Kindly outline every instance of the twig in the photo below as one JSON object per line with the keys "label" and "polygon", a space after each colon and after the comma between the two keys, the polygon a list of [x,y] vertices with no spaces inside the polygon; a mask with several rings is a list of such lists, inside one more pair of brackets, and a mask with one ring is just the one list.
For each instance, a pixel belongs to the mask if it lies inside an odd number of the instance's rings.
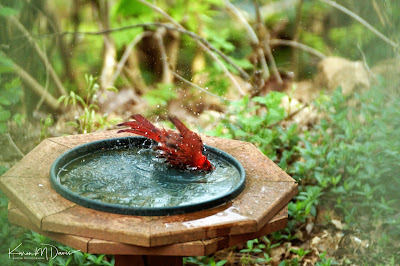
{"label": "twig", "polygon": [[[80,32],[70,32],[68,31],[57,33],[59,35],[75,34],[90,35],[99,35],[122,31],[127,30],[134,28],[142,27],[144,28],[153,26],[158,27],[163,27],[170,30],[174,30],[187,35],[191,37],[196,41],[198,41],[208,49],[216,53],[222,57],[226,62],[230,64],[239,71],[241,77],[247,80],[249,79],[249,75],[221,51],[213,46],[213,45],[204,38],[192,32],[182,28],[178,28],[169,24],[156,22],[149,23],[142,23],[131,25],[110,29],[100,31],[92,32],[94,31]],[[212,53],[212,55],[216,55]]]}
{"label": "twig", "polygon": [[[45,64],[46,73],[46,77],[45,86],[44,88],[46,92],[48,92],[49,80],[49,68],[48,64]],[[41,106],[43,103],[45,94],[42,94],[42,95],[36,106],[35,110],[38,111]]]}
{"label": "twig", "polygon": [[161,30],[157,30],[155,34],[155,39],[156,37],[158,47],[160,51],[162,64],[163,70],[162,82],[165,83],[172,83],[173,79],[170,68],[169,67],[167,55],[166,50],[163,39],[163,34],[159,31]]}
{"label": "twig", "polygon": [[[111,82],[113,76],[114,70],[116,63],[116,49],[113,41],[109,34],[105,33],[103,36],[104,43],[103,52],[103,64],[99,80],[100,80],[100,84],[103,89],[114,85]],[[105,0],[97,1],[96,2],[92,1],[92,5],[95,17],[98,23],[100,30],[106,31],[109,27],[109,2]]]}
{"label": "twig", "polygon": [[361,48],[359,44],[357,44],[357,47],[360,52],[360,53],[362,57],[362,61],[364,66],[370,77],[370,78],[374,78],[375,76],[375,74],[373,73],[368,65],[365,55]]}
{"label": "twig", "polygon": [[[64,64],[63,66],[63,70],[64,74],[68,77],[68,79],[74,83],[76,83],[76,79],[74,73],[71,69],[71,49],[74,45],[67,46],[64,39],[60,38],[56,38],[56,43],[59,47],[59,51]],[[55,17],[54,13],[50,12],[48,6],[50,5],[43,6],[43,9],[39,8],[35,2],[36,1],[27,1],[27,3],[35,9],[39,13],[43,15],[46,19],[53,31],[54,32],[58,32],[60,31],[60,27],[59,22]]]}
{"label": "twig", "polygon": [[25,156],[18,147],[13,140],[10,134],[9,133],[8,131],[6,134],[5,134],[10,143],[14,148],[18,154],[19,155],[22,157],[24,157]]}
{"label": "twig", "polygon": [[13,66],[12,66],[16,74],[29,85],[32,90],[39,96],[42,96],[47,106],[56,111],[60,110],[60,106],[56,99],[43,88],[34,78],[21,67],[14,62],[11,58],[6,55],[9,60],[13,62]]}
{"label": "twig", "polygon": [[325,59],[327,56],[311,47],[301,43],[294,41],[290,40],[278,39],[271,39],[270,42],[271,45],[284,45],[291,46],[296,48],[301,49],[322,59]]}
{"label": "twig", "polygon": [[269,41],[263,41],[264,45],[264,49],[266,52],[268,59],[269,59],[272,71],[278,83],[281,84],[283,83],[283,81],[277,68],[274,57],[273,57],[271,49],[269,43]]}
{"label": "twig", "polygon": [[335,8],[336,8],[345,13],[359,22],[364,26],[367,28],[384,41],[390,45],[395,48],[399,48],[399,44],[391,40],[384,35],[367,22],[362,18],[353,12],[339,4],[334,1],[328,0],[319,0],[321,1]]}
{"label": "twig", "polygon": [[266,79],[269,77],[269,69],[266,61],[265,56],[263,49],[257,48],[260,46],[260,42],[255,32],[241,12],[229,1],[225,0],[225,4],[229,11],[242,23],[246,30],[250,38],[250,43],[257,49],[258,57],[260,58],[260,62],[263,72],[263,78]]}
{"label": "twig", "polygon": [[[303,0],[299,0],[299,2],[297,5],[296,9],[295,26],[295,30],[293,38],[293,41],[297,42],[299,38],[301,31],[301,27],[300,27],[302,15],[302,12]],[[296,49],[292,49],[292,55],[293,67],[295,71],[295,73],[298,73],[299,71],[299,67],[298,63],[299,61],[299,57],[298,50]]]}
{"label": "twig", "polygon": [[30,34],[22,24],[13,16],[9,16],[9,20],[22,32],[24,36],[33,46],[37,53],[39,57],[43,62],[44,64],[49,66],[49,72],[58,90],[61,95],[65,95],[67,94],[66,90],[63,85],[59,78],[54,69],[49,62],[47,55],[42,51],[38,45],[34,40]]}
{"label": "twig", "polygon": [[[235,78],[230,72],[219,58],[212,52],[210,47],[209,47],[203,42],[198,39],[194,39],[202,49],[208,53],[220,66],[225,74],[226,74],[238,91],[242,96],[246,94],[245,93]],[[171,22],[177,27],[181,29],[185,28],[160,8],[144,0],[137,0],[140,2],[151,8],[157,12],[161,14]],[[240,67],[236,66],[236,64],[231,64],[234,62],[229,62],[230,64],[236,68],[239,72],[240,76],[246,80],[250,78],[247,73],[243,71]],[[218,55],[222,56],[226,61],[226,58],[225,54],[222,53]]]}
{"label": "twig", "polygon": [[236,16],[241,23],[242,23],[246,30],[250,38],[250,43],[254,45],[258,45],[259,44],[259,40],[256,34],[253,29],[248,22],[241,12],[228,0],[225,0],[224,2],[229,11]]}
{"label": "twig", "polygon": [[135,37],[133,41],[128,45],[123,54],[118,64],[117,63],[116,69],[111,80],[111,84],[114,84],[118,76],[120,75],[123,68],[126,63],[127,59],[128,59],[130,54],[135,46],[145,37],[150,35],[150,33],[148,32],[144,32]]}
{"label": "twig", "polygon": [[225,98],[227,97],[222,97],[213,93],[212,93],[205,89],[195,84],[184,78],[175,72],[171,70],[171,73],[177,78],[183,82],[196,88],[214,97],[216,97],[218,98],[224,102],[229,101],[227,102],[231,102],[231,100],[227,99]]}
{"label": "twig", "polygon": [[269,40],[270,38],[268,30],[264,24],[262,20],[262,18],[259,6],[257,0],[253,0],[257,17],[257,25],[259,28],[259,38],[261,39],[261,43],[264,50],[270,62],[271,68],[272,71],[278,83],[282,85],[283,81],[280,75],[276,65],[274,57],[273,57],[271,49],[269,44]]}
{"label": "twig", "polygon": [[278,121],[267,126],[270,128],[275,126],[279,124],[283,121],[287,121],[289,120],[306,108],[310,106],[310,103],[305,103],[302,107],[295,111],[291,113],[287,116],[283,119],[285,120]]}

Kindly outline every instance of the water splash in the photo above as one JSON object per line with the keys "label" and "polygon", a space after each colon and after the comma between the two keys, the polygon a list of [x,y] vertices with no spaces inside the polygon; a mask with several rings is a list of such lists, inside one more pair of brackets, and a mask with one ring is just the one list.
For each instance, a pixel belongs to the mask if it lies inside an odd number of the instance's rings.
{"label": "water splash", "polygon": [[214,171],[208,173],[197,171],[180,170],[171,167],[162,159],[156,157],[153,150],[145,146],[139,147],[124,147],[102,150],[79,157],[60,168],[57,177],[62,185],[81,196],[106,203],[120,204],[132,207],[171,207],[188,205],[217,198],[230,192],[240,181],[240,173],[236,168],[213,153],[208,154],[208,158],[215,167]]}

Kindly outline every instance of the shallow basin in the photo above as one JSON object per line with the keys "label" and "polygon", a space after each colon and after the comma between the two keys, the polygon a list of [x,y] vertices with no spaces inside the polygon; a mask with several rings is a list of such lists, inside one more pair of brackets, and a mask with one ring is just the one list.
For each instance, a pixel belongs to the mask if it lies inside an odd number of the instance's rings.
{"label": "shallow basin", "polygon": [[232,156],[218,149],[205,145],[205,153],[215,168],[215,170],[209,173],[198,171],[182,170],[171,167],[162,159],[156,157],[156,153],[152,148],[153,142],[143,137],[121,137],[91,142],[78,146],[64,153],[54,161],[50,171],[50,181],[54,189],[65,198],[80,205],[97,210],[121,214],[155,216],[179,214],[203,210],[220,205],[238,196],[243,190],[245,186],[245,172],[241,164]]}

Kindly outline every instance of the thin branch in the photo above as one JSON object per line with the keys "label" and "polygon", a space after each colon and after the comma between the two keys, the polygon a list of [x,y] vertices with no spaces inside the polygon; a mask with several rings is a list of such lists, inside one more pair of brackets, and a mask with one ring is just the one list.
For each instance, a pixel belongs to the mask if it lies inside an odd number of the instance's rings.
{"label": "thin branch", "polygon": [[184,78],[175,72],[171,70],[171,73],[178,79],[185,83],[198,89],[203,92],[208,94],[212,96],[220,99],[221,101],[226,102],[226,101],[230,102],[232,101],[226,98],[227,97],[222,97],[213,93],[212,93],[205,89],[195,84]]}
{"label": "thin branch", "polygon": [[165,11],[158,7],[144,0],[136,0],[139,2],[147,6],[155,11],[159,13],[172,23],[178,28],[184,29],[184,27],[173,18],[165,12]]}
{"label": "thin branch", "polygon": [[257,25],[259,28],[259,37],[261,40],[261,44],[270,62],[271,68],[274,75],[278,83],[282,85],[283,81],[280,75],[276,65],[274,57],[273,57],[271,49],[269,44],[269,40],[270,38],[268,30],[264,24],[262,20],[262,18],[258,2],[257,0],[253,0],[257,17]]}
{"label": "thin branch", "polygon": [[265,49],[268,58],[270,62],[272,71],[275,77],[279,84],[282,84],[283,82],[283,81],[277,68],[274,57],[273,57],[271,48],[269,44],[269,41],[263,41],[264,47],[264,51]]}
{"label": "thin branch", "polygon": [[364,66],[370,77],[370,78],[374,78],[375,76],[375,74],[373,73],[368,65],[366,57],[359,44],[357,44],[357,47],[360,52],[360,53],[362,57],[362,61]]}
{"label": "thin branch", "polygon": [[[202,49],[208,53],[220,66],[224,72],[229,78],[238,91],[242,96],[246,94],[245,93],[235,78],[230,72],[219,58],[212,52],[210,47],[206,47],[208,46],[203,42],[197,39],[194,39]],[[138,0],[138,1],[154,10],[162,15],[175,25],[177,27],[181,29],[185,29],[185,28],[160,8],[144,0]],[[229,63],[234,66],[239,72],[242,78],[246,80],[250,78],[247,73],[242,70],[242,69],[231,62]],[[220,56],[224,55],[223,52]],[[223,58],[226,60],[224,57]]]}
{"label": "thin branch", "polygon": [[[46,77],[45,86],[44,88],[46,92],[48,92],[49,82],[49,65],[47,64],[45,65],[46,71]],[[42,95],[39,101],[36,106],[35,110],[38,111],[43,103],[45,94],[42,94]]]}
{"label": "thin branch", "polygon": [[22,157],[24,157],[25,156],[18,147],[13,140],[10,134],[9,133],[8,131],[6,134],[5,134],[8,140],[18,154],[19,155]]}
{"label": "thin branch", "polygon": [[[76,79],[74,73],[71,69],[71,47],[73,47],[73,45],[69,46],[66,45],[65,40],[61,38],[57,38],[56,43],[59,47],[59,51],[62,59],[64,63],[63,71],[64,73],[68,78],[68,79],[74,83],[76,83]],[[45,5],[42,10],[35,2],[36,1],[26,1],[29,5],[33,7],[37,12],[43,15],[46,19],[46,20],[54,32],[59,32],[60,30],[59,20],[55,17],[54,13],[50,12],[49,8],[49,5]]]}
{"label": "thin branch", "polygon": [[49,72],[58,90],[61,95],[65,95],[67,94],[66,90],[63,85],[59,78],[54,69],[51,65],[46,54],[42,51],[38,45],[34,40],[28,31],[14,16],[10,16],[9,19],[23,34],[26,39],[32,44],[38,55],[44,64],[49,66]]}
{"label": "thin branch", "polygon": [[285,45],[290,46],[303,50],[320,58],[321,59],[325,59],[327,56],[311,47],[301,43],[294,41],[290,40],[278,39],[271,39],[270,42],[271,45]]}
{"label": "thin branch", "polygon": [[[258,47],[260,46],[260,42],[255,32],[241,12],[229,1],[225,0],[225,4],[229,11],[242,23],[246,30],[250,38],[250,42],[254,47]],[[267,79],[269,76],[269,69],[267,63],[265,59],[265,55],[263,49],[255,48],[258,50],[257,52],[260,59],[261,66],[263,71],[263,78]]]}
{"label": "thin branch", "polygon": [[266,60],[264,50],[262,48],[258,48],[258,52],[260,61],[260,64],[263,70],[263,77],[264,79],[268,79],[270,76],[269,68]]}
{"label": "thin branch", "polygon": [[353,12],[339,4],[334,1],[328,0],[319,0],[321,1],[335,8],[336,8],[345,13],[359,22],[364,26],[367,28],[384,41],[390,45],[395,48],[399,48],[399,44],[391,40],[384,35],[367,22],[362,18]]}
{"label": "thin branch", "polygon": [[56,98],[54,98],[51,94],[47,92],[45,88],[41,85],[28,73],[21,67],[14,62],[11,58],[6,55],[8,59],[12,61],[13,62],[13,66],[12,66],[16,74],[35,92],[38,96],[42,96],[44,99],[45,104],[52,109],[56,111],[60,110],[60,106]]}
{"label": "thin branch", "polygon": [[278,125],[284,121],[288,121],[296,115],[302,111],[306,108],[310,106],[310,103],[305,103],[304,105],[295,111],[289,114],[284,119],[280,121],[275,122],[269,125],[268,128],[271,128]]}
{"label": "thin branch", "polygon": [[160,51],[162,64],[163,69],[162,78],[162,82],[165,83],[172,83],[173,79],[170,68],[169,67],[167,55],[166,50],[163,39],[163,34],[159,31],[161,30],[157,30],[155,34],[155,39],[156,37],[158,47]]}
{"label": "thin branch", "polygon": [[170,30],[174,30],[187,35],[191,37],[196,41],[198,41],[208,49],[216,53],[224,59],[228,63],[232,66],[239,71],[241,77],[247,80],[249,79],[249,75],[224,54],[223,52],[216,48],[209,42],[204,38],[194,33],[183,28],[178,28],[169,24],[156,22],[152,22],[150,23],[142,23],[131,25],[110,29],[99,31],[75,32],[70,32],[68,31],[57,33],[59,35],[75,34],[88,35],[99,35],[117,32],[128,30],[134,28],[142,27],[144,28],[153,26],[158,27],[163,27]]}
{"label": "thin branch", "polygon": [[[103,35],[104,44],[103,49],[103,63],[101,72],[99,80],[100,80],[100,84],[103,89],[114,85],[111,82],[113,75],[116,63],[116,49],[113,40],[110,35],[107,33]],[[109,2],[106,0],[92,2],[92,6],[94,13],[96,19],[100,29],[101,30],[105,31],[110,28],[109,25]]]}
{"label": "thin branch", "polygon": [[123,68],[126,63],[127,59],[128,59],[130,54],[135,46],[145,37],[150,35],[150,33],[148,32],[144,32],[135,37],[130,44],[129,42],[129,44],[125,50],[119,62],[116,67],[116,69],[113,75],[111,82],[111,84],[114,84],[118,76],[120,75]]}
{"label": "thin branch", "polygon": [[236,16],[238,20],[242,23],[246,30],[250,38],[250,43],[254,45],[258,45],[259,44],[259,40],[256,34],[253,29],[248,22],[241,12],[228,0],[225,0],[224,2],[229,11]]}
{"label": "thin branch", "polygon": [[[301,33],[301,28],[300,26],[302,18],[302,9],[304,1],[302,0],[300,0],[297,5],[296,8],[295,27],[294,26],[295,33],[294,31],[293,41],[297,42]],[[299,71],[299,54],[297,49],[292,49],[292,62],[295,73],[298,73]]]}
{"label": "thin branch", "polygon": [[237,65],[222,52],[216,48],[209,42],[204,38],[190,31],[184,29],[178,28],[168,24],[155,22],[156,23],[143,23],[132,25],[125,26],[118,28],[104,30],[95,32],[91,31],[85,32],[70,32],[68,31],[57,33],[57,35],[77,34],[86,35],[99,35],[122,31],[127,30],[134,28],[141,27],[151,27],[149,26],[163,27],[171,30],[175,30],[181,33],[186,34],[193,38],[198,44],[209,51],[209,55],[216,61],[218,62],[225,73],[227,74],[239,91],[241,95],[245,95],[245,93],[236,80],[228,70],[222,62],[212,51],[213,51],[219,55],[228,63],[238,70],[241,77],[248,81],[249,75],[242,69]]}

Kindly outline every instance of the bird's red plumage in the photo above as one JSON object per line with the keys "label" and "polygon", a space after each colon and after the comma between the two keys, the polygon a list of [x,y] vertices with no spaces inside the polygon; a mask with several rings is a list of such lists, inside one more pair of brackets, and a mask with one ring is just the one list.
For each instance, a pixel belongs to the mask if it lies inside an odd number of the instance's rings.
{"label": "bird's red plumage", "polygon": [[191,131],[178,119],[174,117],[170,117],[171,121],[179,131],[179,133],[171,130],[159,129],[142,116],[138,114],[131,116],[136,121],[131,121],[120,124],[117,126],[127,126],[131,128],[118,131],[120,132],[128,132],[147,137],[159,143],[156,148],[160,153],[160,157],[164,158],[172,165],[181,168],[194,169],[207,171],[211,171],[213,167],[205,155],[203,155],[203,144],[199,135]]}

